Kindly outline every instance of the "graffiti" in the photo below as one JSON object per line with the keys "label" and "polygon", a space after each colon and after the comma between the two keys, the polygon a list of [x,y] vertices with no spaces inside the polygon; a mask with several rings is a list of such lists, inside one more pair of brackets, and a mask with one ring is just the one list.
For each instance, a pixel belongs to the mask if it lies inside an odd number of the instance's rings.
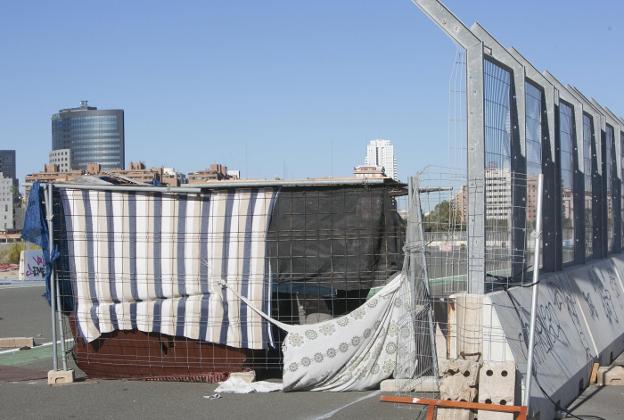
{"label": "graffiti", "polygon": [[[540,333],[539,339],[541,343],[537,342],[541,347],[540,349],[541,353],[540,358],[542,362],[548,354],[552,352],[556,344],[559,343],[567,347],[571,344],[569,339],[561,324],[560,318],[560,314],[567,312],[573,323],[581,345],[583,346],[587,361],[592,358],[592,351],[589,343],[590,341],[584,332],[583,324],[579,315],[579,309],[577,304],[572,295],[562,290],[561,286],[551,283],[553,298],[548,304],[541,305],[538,315],[538,329],[535,331]],[[538,348],[536,347],[536,356]]]}
{"label": "graffiti", "polygon": [[615,304],[612,298],[612,294],[615,294],[618,299],[620,295],[618,289],[617,281],[614,273],[612,271],[608,273],[609,279],[609,284],[610,288],[608,289],[604,287],[600,289],[600,297],[601,297],[605,314],[610,323],[619,323],[619,318],[616,310],[615,309]]}
{"label": "graffiti", "polygon": [[612,272],[609,275],[609,282],[611,291],[615,294],[618,301],[621,295],[619,290],[620,288],[617,281],[616,275]]}
{"label": "graffiti", "polygon": [[593,302],[590,293],[581,292],[581,294],[584,300],[588,307],[590,316],[595,319],[599,318],[598,312],[596,307]]}
{"label": "graffiti", "polygon": [[42,280],[45,278],[46,270],[46,264],[41,250],[29,250],[23,252],[20,264],[20,278],[27,280]]}

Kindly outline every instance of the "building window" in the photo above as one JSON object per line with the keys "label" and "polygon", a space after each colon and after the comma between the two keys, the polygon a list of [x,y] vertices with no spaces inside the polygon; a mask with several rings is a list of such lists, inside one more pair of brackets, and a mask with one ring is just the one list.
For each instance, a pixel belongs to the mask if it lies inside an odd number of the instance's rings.
{"label": "building window", "polygon": [[592,193],[593,159],[593,150],[595,150],[594,140],[594,131],[593,120],[589,115],[585,114],[583,116],[583,159],[584,181],[584,221],[585,243],[585,257],[590,259],[593,255],[593,210],[592,201],[593,197]]}
{"label": "building window", "polygon": [[616,179],[616,169],[613,164],[614,156],[614,128],[608,124],[606,126],[605,162],[606,172],[607,206],[607,248],[608,252],[612,252],[614,247],[615,237],[614,214],[615,207],[614,205],[613,180]]}
{"label": "building window", "polygon": [[562,262],[566,264],[574,261],[575,241],[574,202],[574,155],[575,151],[574,120],[573,107],[560,100],[559,112],[560,164],[561,199],[562,233]]}
{"label": "building window", "polygon": [[511,226],[512,206],[511,171],[511,143],[512,139],[511,124],[511,72],[505,68],[489,60],[484,61],[484,100],[485,122],[485,168],[486,242],[485,252],[487,273],[496,276],[511,276]]}
{"label": "building window", "polygon": [[[538,178],[542,171],[541,165],[542,161],[541,151],[542,143],[542,108],[543,94],[541,89],[531,83],[527,82],[525,85],[526,125],[527,188],[526,225],[526,247],[527,251],[525,257],[527,266],[532,267],[534,259],[535,247],[536,223],[537,189],[538,191]],[[542,249],[542,244],[540,241],[540,249]]]}

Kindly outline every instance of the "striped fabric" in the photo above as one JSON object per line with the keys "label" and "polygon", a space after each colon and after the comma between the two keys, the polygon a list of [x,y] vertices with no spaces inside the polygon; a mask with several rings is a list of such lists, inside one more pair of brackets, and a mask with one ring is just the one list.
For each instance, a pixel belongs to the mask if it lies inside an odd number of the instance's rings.
{"label": "striped fabric", "polygon": [[72,283],[79,332],[89,343],[108,331],[137,329],[144,332],[184,337],[241,348],[265,349],[270,340],[270,331],[266,322],[231,293],[218,284],[221,279],[239,293],[269,312],[270,284],[269,268],[266,257],[266,234],[276,194],[272,189],[244,189],[213,192],[208,194],[176,194],[60,189],[64,214],[70,279]]}

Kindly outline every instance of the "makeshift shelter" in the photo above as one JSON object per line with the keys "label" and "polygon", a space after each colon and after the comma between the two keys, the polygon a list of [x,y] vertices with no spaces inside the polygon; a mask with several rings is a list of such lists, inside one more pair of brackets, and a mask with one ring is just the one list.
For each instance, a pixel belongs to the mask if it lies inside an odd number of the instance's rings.
{"label": "makeshift shelter", "polygon": [[[397,212],[395,196],[404,193],[404,186],[391,180],[340,179],[326,180],[248,182],[221,182],[195,188],[130,187],[68,184],[54,186],[54,242],[60,252],[56,267],[63,296],[63,309],[75,339],[73,354],[79,367],[91,377],[123,377],[214,381],[222,379],[230,372],[248,369],[282,369],[280,348],[284,333],[269,324],[237,297],[237,293],[284,324],[304,324],[339,317],[364,304],[371,288],[384,285],[403,265],[404,222]],[[227,280],[227,290],[218,284]]]}

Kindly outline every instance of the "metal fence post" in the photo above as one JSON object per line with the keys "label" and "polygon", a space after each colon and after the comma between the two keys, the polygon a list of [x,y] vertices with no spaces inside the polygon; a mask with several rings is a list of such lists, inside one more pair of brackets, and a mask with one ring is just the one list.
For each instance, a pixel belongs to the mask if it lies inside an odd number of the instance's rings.
{"label": "metal fence post", "polygon": [[[56,297],[56,307],[57,321],[59,330],[60,342],[61,358],[63,370],[66,371],[67,367],[65,340],[62,318],[63,316],[62,311],[60,287],[56,275],[55,265],[51,263],[51,286],[54,285]],[[51,219],[53,219],[54,206],[54,186],[50,183],[50,197]],[[52,231],[50,242],[50,252],[53,253],[53,241],[54,237]],[[52,228],[53,226],[53,220],[52,221]]]}
{"label": "metal fence post", "polygon": [[[54,371],[58,371],[57,337],[57,330],[56,332],[57,322],[56,315],[57,291],[55,285],[55,280],[54,271],[50,262],[47,269],[51,270],[50,277],[50,300],[52,329],[52,346],[53,368]],[[48,228],[48,245],[49,261],[52,261],[53,253],[53,217],[52,213],[53,209],[52,204],[52,185],[47,183],[45,193],[46,213],[46,217]]]}
{"label": "metal fence post", "polygon": [[[408,213],[407,248],[410,257],[409,262],[409,268],[410,280],[413,286],[420,282],[424,289],[424,297],[427,310],[427,315],[432,363],[432,372],[436,383],[438,382],[439,374],[435,336],[435,327],[433,313],[433,307],[426,261],[422,218],[420,200],[419,184],[418,177],[409,177],[409,183],[408,198],[409,202]],[[417,266],[421,274],[421,279],[417,278],[416,272]]]}
{"label": "metal fence post", "polygon": [[531,385],[533,374],[533,361],[535,334],[535,327],[537,315],[538,287],[539,273],[540,249],[540,245],[542,225],[542,208],[543,174],[540,174],[538,178],[537,204],[536,219],[536,227],[535,248],[533,268],[532,289],[532,296],[530,318],[527,369],[525,377],[525,392],[523,404],[529,408]]}

